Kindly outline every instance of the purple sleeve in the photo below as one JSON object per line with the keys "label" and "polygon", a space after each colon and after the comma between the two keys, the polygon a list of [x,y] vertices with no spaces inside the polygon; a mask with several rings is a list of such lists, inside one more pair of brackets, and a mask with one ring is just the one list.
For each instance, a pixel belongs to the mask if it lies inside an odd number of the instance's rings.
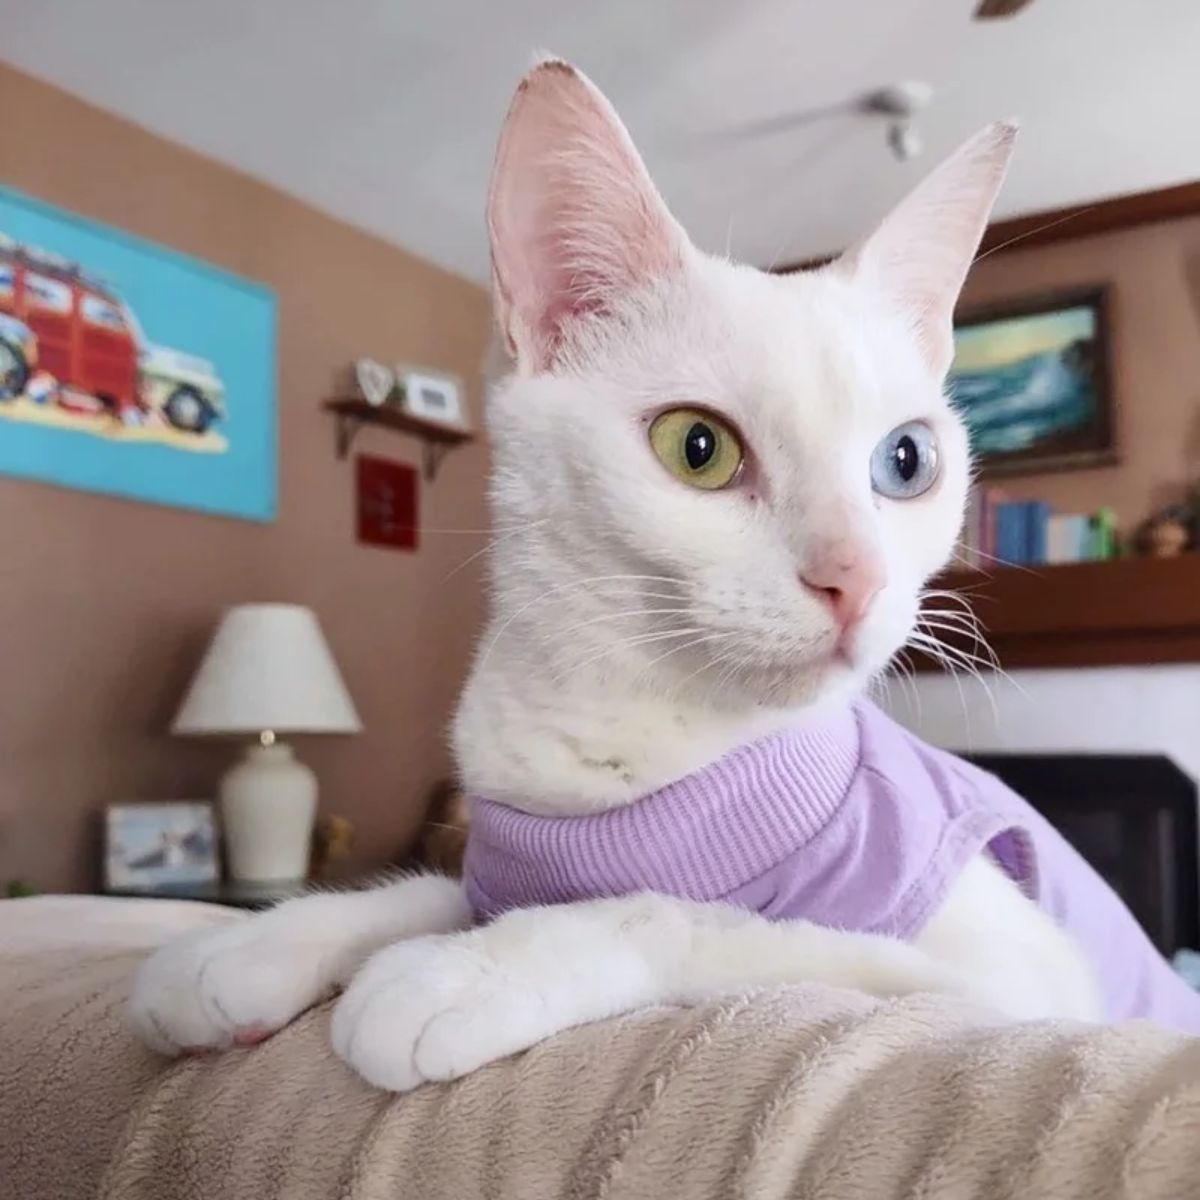
{"label": "purple sleeve", "polygon": [[1200,993],[1194,990],[1171,968],[1114,890],[1042,815],[992,776],[980,772],[990,788],[1002,793],[995,802],[1020,808],[1019,820],[1031,836],[1036,862],[1035,879],[1019,880],[1029,889],[1033,899],[1075,937],[1096,972],[1104,996],[1106,1016],[1111,1022],[1141,1017],[1189,1033],[1200,1034]]}

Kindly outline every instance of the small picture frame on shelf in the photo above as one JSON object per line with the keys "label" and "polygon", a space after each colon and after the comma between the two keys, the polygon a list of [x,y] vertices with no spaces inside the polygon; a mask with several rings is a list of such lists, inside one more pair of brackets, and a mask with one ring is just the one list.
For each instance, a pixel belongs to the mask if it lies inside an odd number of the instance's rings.
{"label": "small picture frame on shelf", "polygon": [[200,801],[154,801],[112,804],[106,809],[103,871],[105,891],[152,890],[165,884],[189,884],[215,882],[220,875],[216,824],[212,803]]}
{"label": "small picture frame on shelf", "polygon": [[424,369],[412,369],[401,366],[396,371],[399,388],[400,407],[414,417],[462,430],[468,427],[460,382],[453,376]]}

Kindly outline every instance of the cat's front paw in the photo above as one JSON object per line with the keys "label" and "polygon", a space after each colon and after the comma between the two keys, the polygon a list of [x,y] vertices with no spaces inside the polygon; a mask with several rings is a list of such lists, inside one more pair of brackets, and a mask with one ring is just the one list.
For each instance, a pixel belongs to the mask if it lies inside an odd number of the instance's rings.
{"label": "cat's front paw", "polygon": [[487,950],[484,930],[471,933],[425,937],[388,947],[369,960],[334,1008],[331,1033],[335,1052],[372,1084],[390,1091],[406,1092],[428,1081],[448,1081],[462,1076],[488,1063],[528,1048],[558,1029],[547,1017],[544,1001],[535,986],[522,986],[515,971],[503,971]]}
{"label": "cat's front paw", "polygon": [[143,963],[136,974],[127,1012],[130,1025],[141,1040],[160,1053],[174,1055],[259,1043],[323,997],[330,983],[322,977],[319,960],[257,917],[216,929],[199,931],[165,944]]}

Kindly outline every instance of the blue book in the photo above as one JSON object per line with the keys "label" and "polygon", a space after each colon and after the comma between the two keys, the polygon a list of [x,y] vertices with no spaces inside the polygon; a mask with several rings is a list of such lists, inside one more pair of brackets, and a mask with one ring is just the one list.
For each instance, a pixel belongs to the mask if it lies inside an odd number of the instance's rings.
{"label": "blue book", "polygon": [[1027,555],[1024,562],[1039,564],[1047,562],[1047,533],[1051,510],[1050,504],[1043,501],[1035,501],[1025,504],[1026,547]]}
{"label": "blue book", "polygon": [[1004,563],[1020,563],[1022,559],[1024,537],[1023,532],[1023,505],[1019,502],[1004,502],[996,507],[996,556]]}
{"label": "blue book", "polygon": [[993,513],[994,544],[993,549],[994,556],[1001,564],[1011,561],[1008,553],[1009,549],[1007,503],[1000,503],[995,506]]}
{"label": "blue book", "polygon": [[1015,561],[1024,564],[1033,561],[1032,557],[1033,545],[1032,518],[1032,502],[1025,501],[1020,503],[1017,516],[1019,545],[1019,553]]}
{"label": "blue book", "polygon": [[1031,506],[1029,502],[1019,502],[1014,518],[1016,529],[1016,553],[1013,561],[1023,564],[1031,562],[1032,546],[1031,513]]}
{"label": "blue book", "polygon": [[1092,517],[1081,516],[1079,520],[1079,559],[1081,563],[1091,563],[1096,556],[1096,547],[1093,543],[1092,532]]}
{"label": "blue book", "polygon": [[1075,531],[1076,563],[1090,563],[1092,559],[1092,523],[1089,517],[1079,516],[1075,518]]}

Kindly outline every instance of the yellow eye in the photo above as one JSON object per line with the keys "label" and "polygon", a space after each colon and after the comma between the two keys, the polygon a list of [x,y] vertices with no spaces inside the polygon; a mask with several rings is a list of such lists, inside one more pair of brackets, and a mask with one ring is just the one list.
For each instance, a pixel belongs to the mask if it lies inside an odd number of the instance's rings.
{"label": "yellow eye", "polygon": [[710,413],[696,409],[680,408],[663,413],[653,421],[649,431],[649,440],[657,457],[675,477],[691,486],[707,490],[716,490],[726,487],[738,477],[743,461],[743,448],[737,436],[728,425]]}

